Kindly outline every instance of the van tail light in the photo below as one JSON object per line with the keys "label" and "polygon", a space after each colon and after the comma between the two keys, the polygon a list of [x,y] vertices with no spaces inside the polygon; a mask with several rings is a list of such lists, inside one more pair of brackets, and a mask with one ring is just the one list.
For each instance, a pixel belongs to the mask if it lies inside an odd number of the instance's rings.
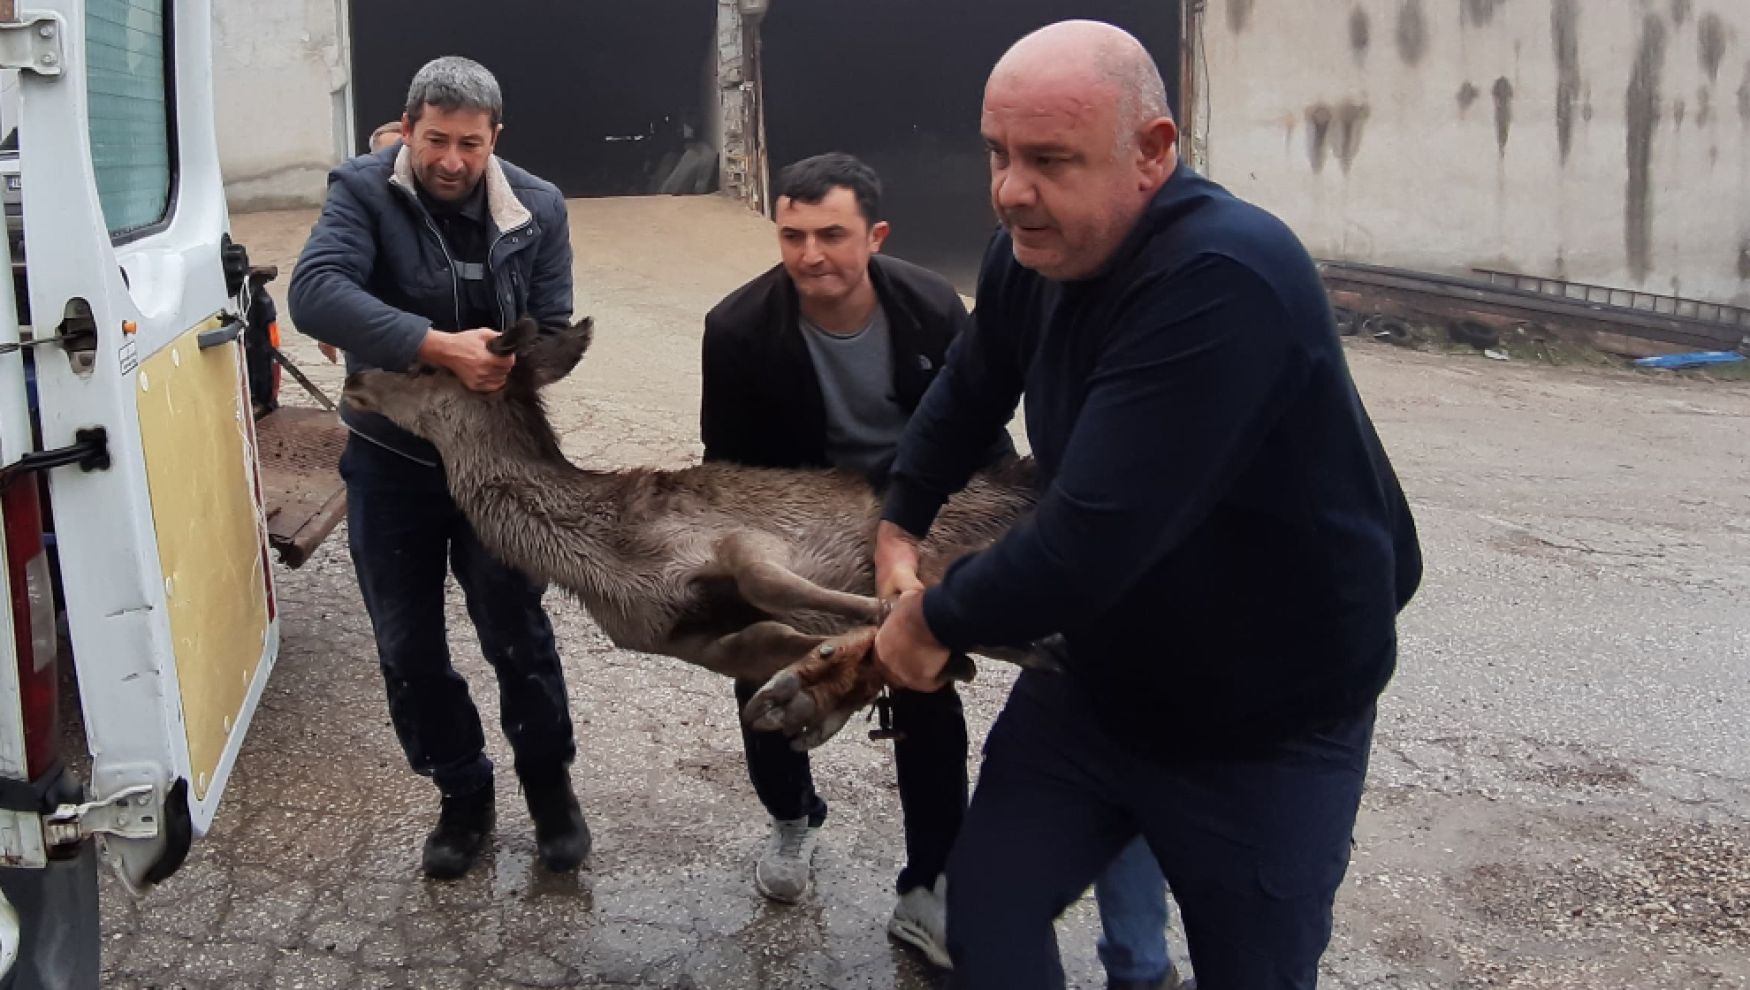
{"label": "van tail light", "polygon": [[42,514],[38,478],[28,476],[17,479],[0,494],[0,512],[4,518],[4,537],[24,733],[28,779],[35,781],[55,767],[59,753],[59,714],[56,623],[50,567],[42,532]]}

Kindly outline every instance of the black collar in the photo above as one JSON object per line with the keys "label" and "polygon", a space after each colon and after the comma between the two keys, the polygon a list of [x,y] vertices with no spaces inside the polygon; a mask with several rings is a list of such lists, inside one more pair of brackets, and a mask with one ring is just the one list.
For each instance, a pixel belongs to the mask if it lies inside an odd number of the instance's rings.
{"label": "black collar", "polygon": [[486,200],[486,182],[483,176],[470,193],[459,201],[447,202],[431,196],[415,178],[414,183],[420,201],[435,218],[443,219],[461,217],[483,225],[487,222],[488,216]]}

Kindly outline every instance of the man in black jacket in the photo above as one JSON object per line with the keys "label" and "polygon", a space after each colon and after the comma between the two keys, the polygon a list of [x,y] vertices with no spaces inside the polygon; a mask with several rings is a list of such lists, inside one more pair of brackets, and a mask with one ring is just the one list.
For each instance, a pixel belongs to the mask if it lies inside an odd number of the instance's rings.
{"label": "man in black jacket", "polygon": [[[707,315],[703,344],[701,428],[705,459],[769,467],[841,467],[878,479],[884,477],[900,432],[940,367],[950,343],[969,317],[955,288],[936,274],[877,253],[888,229],[878,218],[879,183],[871,169],[847,155],[826,155],[796,163],[781,173],[776,185],[781,264],[731,294]],[[888,929],[944,965],[947,959],[942,940],[941,875],[967,803],[967,732],[960,698],[951,687],[935,693],[896,692],[893,701],[897,767],[908,859],[898,881],[900,900]],[[809,889],[809,860],[828,807],[814,789],[807,753],[793,751],[783,736],[742,730],[751,781],[774,823],[754,875],[760,891],[775,900],[794,903]],[[743,708],[760,685],[737,682],[737,705]],[[987,442],[985,459],[1012,449],[1004,436],[995,448]]]}
{"label": "man in black jacket", "polygon": [[[876,654],[892,683],[925,690],[937,684],[951,649],[1022,644],[1061,633],[1066,674],[1023,672],[989,738],[979,786],[950,867],[949,942],[959,986],[1008,990],[1063,987],[1052,923],[1119,848],[1140,832],[1149,841],[1185,914],[1192,963],[1201,984],[1226,990],[1311,990],[1332,925],[1332,902],[1345,870],[1371,743],[1376,700],[1396,665],[1396,616],[1420,583],[1421,559],[1410,511],[1349,374],[1316,267],[1288,228],[1182,165],[1159,71],[1137,40],[1112,26],[1082,21],[1050,26],[1016,44],[991,73],[980,122],[990,155],[993,204],[1003,223],[980,272],[976,326],[960,339],[901,442],[876,544],[878,585],[902,596],[877,637]],[[1009,419],[1024,394],[1030,443],[1046,486],[1034,514],[986,551],[963,559],[928,592],[916,583],[916,539],[977,466],[977,452]]]}
{"label": "man in black jacket", "polygon": [[[572,256],[565,202],[556,187],[495,157],[503,104],[497,81],[484,67],[467,59],[446,56],[426,64],[411,82],[400,142],[343,163],[331,172],[326,203],[297,263],[288,297],[298,329],[345,352],[349,373],[372,367],[403,371],[418,363],[446,368],[473,390],[502,389],[513,359],[491,353],[487,344],[525,313],[551,329],[568,326],[573,304]],[[485,657],[498,677],[502,717],[544,865],[558,872],[577,868],[591,840],[568,774],[576,750],[562,670],[540,585],[487,553],[453,501],[436,448],[379,415],[342,409],[351,434],[339,465],[347,486],[349,545],[374,632],[395,730],[414,771],[433,778],[442,796],[438,823],[423,845],[422,870],[434,879],[461,876],[476,859],[495,821],[493,768],[467,684],[451,666],[445,624],[446,570],[456,574]]]}

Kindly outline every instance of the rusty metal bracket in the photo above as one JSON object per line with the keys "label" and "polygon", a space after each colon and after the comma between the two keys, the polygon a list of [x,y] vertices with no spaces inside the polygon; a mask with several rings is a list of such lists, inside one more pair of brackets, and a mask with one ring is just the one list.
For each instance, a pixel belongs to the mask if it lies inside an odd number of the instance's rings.
{"label": "rusty metal bracket", "polygon": [[338,412],[336,404],[278,348],[274,348],[271,352],[274,359],[326,410],[332,412]]}
{"label": "rusty metal bracket", "polygon": [[0,68],[28,71],[47,77],[62,76],[65,62],[63,43],[64,23],[60,15],[50,11],[17,11],[15,0],[0,3]]}
{"label": "rusty metal bracket", "polygon": [[874,702],[874,712],[878,719],[878,728],[868,731],[868,737],[874,741],[903,741],[907,735],[894,727],[892,717],[892,700],[890,691],[884,687]]}
{"label": "rusty metal bracket", "polygon": [[148,783],[128,787],[106,798],[75,805],[61,805],[45,819],[45,829],[50,846],[72,845],[99,833],[129,839],[149,839],[159,835],[162,816],[156,788]]}

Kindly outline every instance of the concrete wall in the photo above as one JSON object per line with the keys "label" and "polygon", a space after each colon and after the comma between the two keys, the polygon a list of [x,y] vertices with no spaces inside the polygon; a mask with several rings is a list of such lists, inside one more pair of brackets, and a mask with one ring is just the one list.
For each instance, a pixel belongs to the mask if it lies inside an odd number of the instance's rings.
{"label": "concrete wall", "polygon": [[719,190],[743,202],[756,211],[765,212],[768,180],[761,120],[759,17],[744,16],[739,0],[718,0],[716,43],[712,80],[718,117],[707,125],[708,136],[719,153]]}
{"label": "concrete wall", "polygon": [[1438,271],[1489,267],[1750,305],[1750,3],[1734,0],[1211,0],[1203,16],[1200,120],[1208,174],[1291,223],[1318,256]]}
{"label": "concrete wall", "polygon": [[231,209],[242,210],[316,204],[321,201],[326,171],[350,151],[350,57],[346,50],[343,16],[344,0],[289,0],[266,4],[237,0],[213,0],[215,101],[221,162]]}

